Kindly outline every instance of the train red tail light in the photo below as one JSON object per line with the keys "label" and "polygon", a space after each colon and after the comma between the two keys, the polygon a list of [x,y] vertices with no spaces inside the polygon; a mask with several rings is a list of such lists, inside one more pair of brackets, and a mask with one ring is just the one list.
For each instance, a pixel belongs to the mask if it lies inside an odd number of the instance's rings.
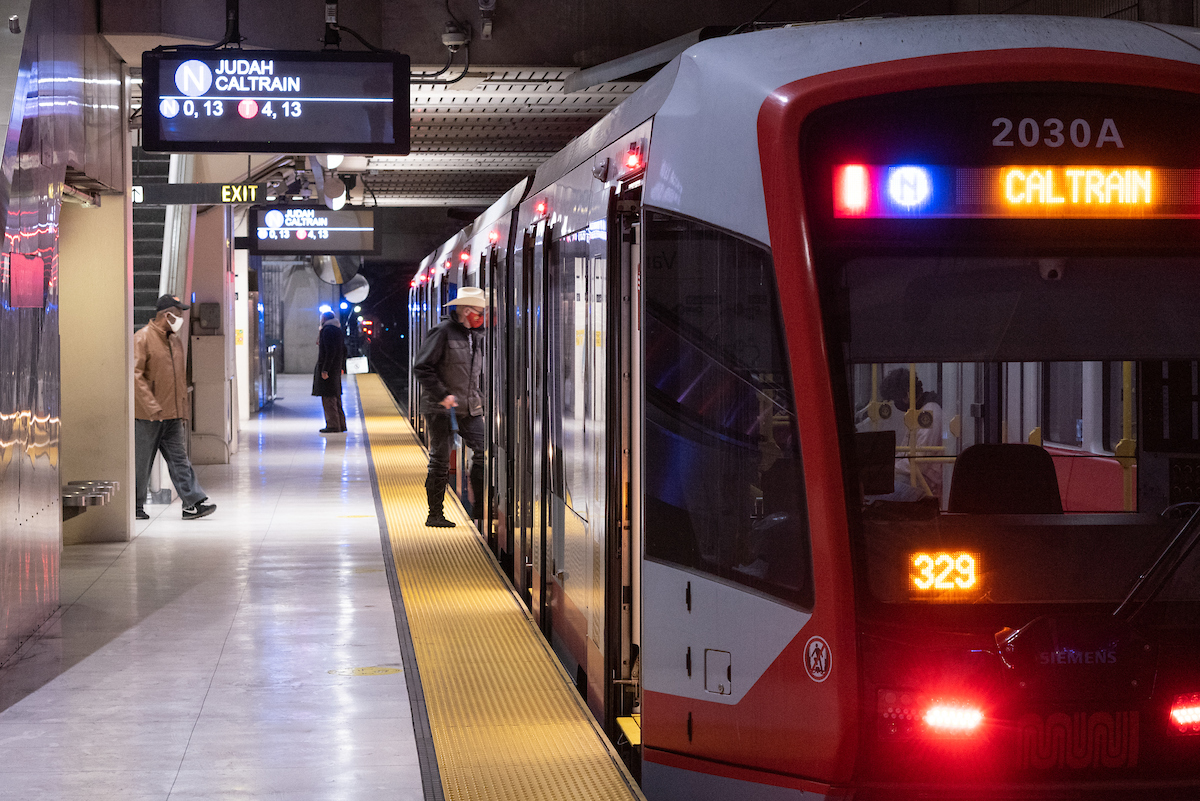
{"label": "train red tail light", "polygon": [[1172,723],[1180,733],[1189,734],[1200,734],[1200,692],[1176,696],[1170,712],[1170,718]]}
{"label": "train red tail light", "polygon": [[926,709],[923,719],[930,730],[946,734],[967,734],[975,730],[982,723],[983,717],[982,710],[968,703],[956,702],[936,702]]}
{"label": "train red tail light", "polygon": [[979,731],[985,719],[983,709],[979,704],[960,698],[949,698],[908,691],[894,690],[880,690],[878,694],[877,715],[877,729],[882,737],[889,739],[929,736],[938,737],[968,737]]}

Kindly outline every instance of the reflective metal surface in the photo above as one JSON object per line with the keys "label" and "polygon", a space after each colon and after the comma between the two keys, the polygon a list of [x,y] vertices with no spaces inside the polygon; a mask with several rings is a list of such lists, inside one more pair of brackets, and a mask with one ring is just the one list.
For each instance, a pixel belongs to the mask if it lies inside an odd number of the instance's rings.
{"label": "reflective metal surface", "polygon": [[[0,661],[10,655],[58,607],[62,506],[58,456],[60,395],[58,300],[58,224],[64,179],[92,194],[121,186],[123,117],[120,62],[96,34],[95,7],[80,0],[35,0],[29,9],[23,35],[5,33],[0,43],[0,112],[11,107],[0,175],[0,198],[5,210],[5,237],[0,265]],[[37,304],[36,291],[13,294],[14,277],[37,286],[36,269],[14,276],[9,254],[37,255],[42,261],[42,302]],[[15,50],[20,50],[19,71],[14,74]]]}

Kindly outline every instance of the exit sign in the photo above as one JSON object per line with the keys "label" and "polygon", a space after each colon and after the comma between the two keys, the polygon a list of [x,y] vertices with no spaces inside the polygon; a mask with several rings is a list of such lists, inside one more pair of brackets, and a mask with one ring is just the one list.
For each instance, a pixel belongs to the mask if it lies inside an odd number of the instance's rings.
{"label": "exit sign", "polygon": [[133,202],[145,205],[203,205],[246,204],[266,201],[267,196],[267,188],[265,184],[243,184],[192,183],[188,184],[151,184],[133,187]]}

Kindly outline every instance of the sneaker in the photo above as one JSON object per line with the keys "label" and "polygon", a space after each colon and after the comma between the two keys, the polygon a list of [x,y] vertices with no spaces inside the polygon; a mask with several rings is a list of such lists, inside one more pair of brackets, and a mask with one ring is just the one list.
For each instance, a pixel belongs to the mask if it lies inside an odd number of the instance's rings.
{"label": "sneaker", "polygon": [[146,520],[150,519],[149,514],[142,509],[136,509],[135,516],[136,520]]}
{"label": "sneaker", "polygon": [[426,527],[437,527],[444,528],[455,527],[455,523],[447,519],[441,514],[430,513],[425,523]]}
{"label": "sneaker", "polygon": [[198,519],[209,515],[216,511],[216,504],[206,504],[201,502],[191,506],[184,507],[182,513],[183,519]]}

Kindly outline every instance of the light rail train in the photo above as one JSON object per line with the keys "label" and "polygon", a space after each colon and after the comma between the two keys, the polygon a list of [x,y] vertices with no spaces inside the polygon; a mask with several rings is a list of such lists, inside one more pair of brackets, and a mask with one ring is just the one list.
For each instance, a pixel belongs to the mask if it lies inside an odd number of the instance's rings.
{"label": "light rail train", "polygon": [[1200,791],[1200,334],[1200,32],[1189,28],[1081,18],[953,16],[784,26],[697,43],[423,262],[410,293],[412,351],[461,286],[483,286],[493,301],[488,337],[489,446],[483,535],[650,799],[1195,798]]}

